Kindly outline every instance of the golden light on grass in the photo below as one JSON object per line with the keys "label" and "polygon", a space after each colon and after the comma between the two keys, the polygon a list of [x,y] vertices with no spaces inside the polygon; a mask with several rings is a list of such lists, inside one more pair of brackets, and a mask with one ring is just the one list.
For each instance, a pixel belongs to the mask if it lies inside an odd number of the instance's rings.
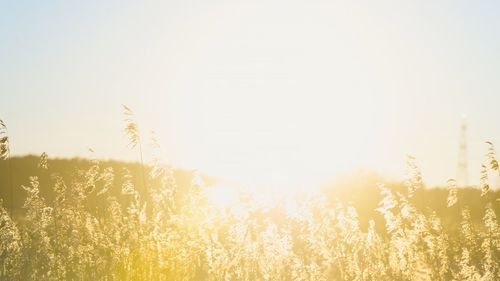
{"label": "golden light on grass", "polygon": [[[500,35],[500,1],[409,1],[256,0],[168,1],[64,1],[0,1],[0,221],[0,281],[77,281],[213,281],[226,280],[259,281],[500,281],[500,193],[495,182],[500,179],[498,156],[500,88]],[[471,117],[459,127],[457,118],[464,111]],[[90,145],[90,158],[81,152]]]}

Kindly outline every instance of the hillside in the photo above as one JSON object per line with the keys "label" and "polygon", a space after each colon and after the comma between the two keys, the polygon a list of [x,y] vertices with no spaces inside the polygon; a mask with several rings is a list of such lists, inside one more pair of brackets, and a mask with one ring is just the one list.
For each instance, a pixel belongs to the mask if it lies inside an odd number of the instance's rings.
{"label": "hillside", "polygon": [[[23,215],[23,206],[27,193],[22,187],[30,185],[30,177],[36,176],[40,184],[40,195],[49,202],[53,201],[55,195],[53,189],[56,177],[59,176],[69,185],[79,172],[88,170],[93,164],[91,160],[79,158],[63,159],[48,159],[48,169],[39,168],[40,157],[32,155],[11,158],[12,171],[9,167],[9,161],[0,159],[0,195],[6,208],[12,208],[14,215]],[[349,179],[336,181],[322,187],[322,192],[330,206],[338,202],[351,205],[357,209],[361,226],[367,229],[369,220],[374,219],[377,223],[377,227],[383,228],[384,217],[377,210],[383,197],[377,185],[382,182],[392,190],[402,194],[406,194],[406,187],[403,183],[391,182],[384,182],[383,178],[369,174],[361,174]],[[411,202],[420,210],[427,213],[435,212],[443,220],[443,224],[450,227],[455,227],[460,221],[462,207],[468,207],[471,212],[471,219],[475,222],[480,222],[484,215],[484,209],[487,204],[500,197],[500,191],[491,191],[484,197],[478,188],[468,188],[460,189],[458,193],[458,204],[450,208],[445,206],[449,190],[440,187],[418,189]],[[102,160],[98,162],[102,170],[111,168],[114,175],[108,195],[122,198],[121,190],[126,172],[130,172],[130,178],[143,200],[148,201],[150,196],[145,190],[141,165],[137,163],[112,160]],[[195,171],[180,169],[174,169],[174,175],[178,197],[182,197],[187,191],[192,183]],[[151,167],[145,166],[144,170],[146,177],[146,186],[158,186],[159,182],[150,178]],[[88,208],[93,208],[99,203],[96,195],[91,195],[87,203]],[[280,217],[284,216],[278,208],[262,215],[263,216]],[[202,176],[203,181],[207,187],[218,182],[213,177]],[[500,204],[494,204],[493,209],[500,216]],[[10,186],[13,187],[13,200],[10,199]],[[12,185],[10,181],[12,176]]]}
{"label": "hillside", "polygon": [[[11,163],[7,160],[0,160],[0,197],[3,201],[3,205],[13,209],[14,214],[23,214],[22,209],[26,195],[26,191],[21,187],[30,185],[30,177],[36,176],[40,184],[40,195],[50,202],[54,199],[53,187],[57,176],[60,176],[68,185],[75,178],[75,174],[89,169],[93,164],[91,160],[79,158],[61,159],[48,159],[48,169],[43,169],[39,167],[40,157],[32,155],[16,157],[10,159]],[[100,160],[99,164],[103,169],[108,168],[112,169],[114,175],[112,187],[109,189],[110,196],[121,197],[121,186],[124,180],[124,176],[128,171],[132,177],[130,178],[136,189],[142,196],[147,197],[143,182],[143,171],[140,164],[131,162],[127,162],[112,160]],[[190,185],[194,175],[194,171],[179,169],[174,169],[174,175],[179,191],[185,190]],[[210,184],[215,181],[212,177],[201,176],[206,184]],[[147,179],[152,167],[145,166],[144,171]],[[158,184],[158,183],[149,179],[147,181],[149,185]],[[95,202],[90,201],[88,205],[92,206]],[[10,192],[12,186],[13,189],[12,198]]]}

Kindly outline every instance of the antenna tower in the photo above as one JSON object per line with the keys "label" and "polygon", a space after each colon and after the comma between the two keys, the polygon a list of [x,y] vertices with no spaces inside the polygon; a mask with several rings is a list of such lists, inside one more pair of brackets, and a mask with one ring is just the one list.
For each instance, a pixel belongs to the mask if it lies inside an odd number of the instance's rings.
{"label": "antenna tower", "polygon": [[468,178],[467,143],[467,126],[465,116],[462,120],[462,123],[460,129],[459,151],[458,156],[457,179],[457,184],[463,187],[468,186]]}

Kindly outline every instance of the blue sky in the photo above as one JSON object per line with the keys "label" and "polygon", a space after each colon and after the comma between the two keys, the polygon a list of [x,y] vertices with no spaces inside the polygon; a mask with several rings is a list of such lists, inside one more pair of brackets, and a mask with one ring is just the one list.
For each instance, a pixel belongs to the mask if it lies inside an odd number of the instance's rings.
{"label": "blue sky", "polygon": [[104,158],[135,159],[136,154],[126,148],[123,126],[121,104],[127,104],[135,110],[144,133],[154,129],[161,140],[166,158],[175,165],[196,168],[241,182],[281,184],[326,180],[337,173],[359,168],[374,170],[395,177],[403,175],[405,154],[416,155],[427,182],[440,185],[456,175],[459,127],[462,115],[466,115],[469,128],[469,178],[477,183],[479,166],[486,151],[485,139],[500,145],[500,132],[498,128],[500,97],[500,22],[498,1],[326,1],[121,1],[1,1],[0,9],[0,116],[9,126],[13,153],[19,154],[47,152],[51,156],[87,156],[87,146]]}

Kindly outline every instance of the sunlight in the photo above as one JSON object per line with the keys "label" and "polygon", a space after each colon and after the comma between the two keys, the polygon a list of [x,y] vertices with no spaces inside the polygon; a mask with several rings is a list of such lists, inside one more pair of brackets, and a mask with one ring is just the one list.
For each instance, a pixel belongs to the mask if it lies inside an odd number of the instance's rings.
{"label": "sunlight", "polygon": [[[215,94],[215,89],[206,89],[210,98],[203,102],[206,106],[194,112],[188,110],[193,104],[176,104],[180,111],[191,112],[192,119],[202,122],[187,124],[182,129],[182,134],[190,135],[177,144],[182,148],[176,160],[183,166],[196,168],[223,179],[236,182],[254,189],[261,188],[283,192],[291,190],[304,190],[305,185],[308,189],[330,180],[339,173],[362,167],[371,167],[380,168],[383,150],[378,148],[386,138],[383,133],[382,114],[378,115],[374,113],[374,109],[357,103],[354,97],[350,98],[333,95],[328,97],[311,95],[292,98],[276,93],[256,94],[249,97],[239,94]],[[286,100],[287,107],[275,108],[269,105],[277,105]],[[352,113],[344,108],[357,107],[359,111]],[[243,103],[235,99],[244,99]],[[236,88],[231,93],[241,90]],[[253,111],[258,109],[258,115]]]}
{"label": "sunlight", "polygon": [[220,209],[228,208],[238,204],[239,202],[239,195],[236,189],[221,185],[217,185],[215,186],[207,187],[204,191],[207,198],[210,204]]}
{"label": "sunlight", "polygon": [[216,281],[362,280],[391,281],[500,280],[500,132],[498,123],[500,99],[500,55],[500,1],[425,1],[371,0],[351,1],[225,0],[203,1],[26,1],[0,1],[0,280],[50,280],[142,281],[191,280]]}

